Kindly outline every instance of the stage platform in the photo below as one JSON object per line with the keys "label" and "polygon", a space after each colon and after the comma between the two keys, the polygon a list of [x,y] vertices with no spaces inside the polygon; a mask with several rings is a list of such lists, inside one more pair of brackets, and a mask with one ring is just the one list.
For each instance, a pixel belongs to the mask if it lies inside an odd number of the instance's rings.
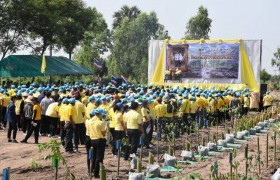
{"label": "stage platform", "polygon": [[248,87],[244,84],[228,84],[208,83],[184,83],[170,82],[166,82],[164,83],[151,83],[151,85],[163,86],[167,87],[178,88],[176,87],[185,88],[191,88],[195,86],[196,86],[201,89],[207,89],[211,90],[215,89],[216,90],[220,90],[222,91],[226,89],[227,88],[237,91],[242,90]]}

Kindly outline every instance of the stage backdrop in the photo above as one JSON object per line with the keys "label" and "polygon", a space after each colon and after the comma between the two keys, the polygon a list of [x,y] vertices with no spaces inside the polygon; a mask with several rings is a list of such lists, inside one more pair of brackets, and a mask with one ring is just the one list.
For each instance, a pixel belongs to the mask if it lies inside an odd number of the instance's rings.
{"label": "stage backdrop", "polygon": [[[182,40],[167,40],[163,41],[155,40],[149,41],[149,64],[148,75],[149,83],[163,84],[165,72],[166,70],[175,71],[179,68],[182,72],[183,78],[183,83],[223,84],[231,84],[231,86],[235,84],[243,88],[242,84],[247,85],[254,91],[258,91],[259,89],[261,64],[260,61],[260,50],[261,44],[259,40]],[[169,81],[170,84],[173,81]]]}

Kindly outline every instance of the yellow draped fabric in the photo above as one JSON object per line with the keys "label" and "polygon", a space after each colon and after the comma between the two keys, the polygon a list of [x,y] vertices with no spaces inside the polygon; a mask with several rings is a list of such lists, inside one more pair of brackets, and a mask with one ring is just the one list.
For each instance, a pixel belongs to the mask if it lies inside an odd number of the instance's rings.
{"label": "yellow draped fabric", "polygon": [[[161,85],[167,85],[185,87],[190,88],[194,86],[195,85],[203,89],[208,89],[212,87],[216,89],[223,90],[227,87],[231,88],[235,90],[241,90],[245,88],[245,87],[249,87],[251,91],[259,92],[259,87],[257,81],[255,77],[248,57],[243,43],[241,39],[225,39],[223,40],[220,39],[216,40],[165,40],[159,56],[157,65],[156,66],[154,74],[151,81],[152,84]],[[166,46],[167,42],[174,43],[199,43],[203,42],[210,43],[219,43],[223,42],[230,43],[240,43],[241,63],[241,79],[242,83],[240,84],[228,84],[206,83],[164,83],[164,75],[165,69],[164,65],[166,50]]]}
{"label": "yellow draped fabric", "polygon": [[259,87],[255,77],[248,57],[246,53],[245,47],[243,42],[240,43],[241,53],[241,67],[242,83],[248,85],[249,89],[255,92],[259,92]]}
{"label": "yellow draped fabric", "polygon": [[160,54],[157,65],[156,66],[156,67],[152,80],[153,83],[163,83],[164,81],[164,68],[165,70],[164,65],[165,55],[166,43],[169,41],[165,40],[162,48]]}

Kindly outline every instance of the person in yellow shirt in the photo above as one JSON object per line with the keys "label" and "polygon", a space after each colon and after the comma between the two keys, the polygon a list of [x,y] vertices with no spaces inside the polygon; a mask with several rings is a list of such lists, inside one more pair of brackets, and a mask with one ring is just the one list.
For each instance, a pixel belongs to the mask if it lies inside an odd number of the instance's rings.
{"label": "person in yellow shirt", "polygon": [[33,132],[34,130],[35,144],[38,144],[39,136],[39,131],[41,119],[41,109],[39,103],[38,98],[33,98],[32,101],[34,106],[33,107],[33,117],[32,115],[31,127],[30,125],[27,133],[27,134],[23,140],[22,139],[21,143],[27,143],[28,138],[29,139]]}
{"label": "person in yellow shirt", "polygon": [[87,90],[85,91],[85,95],[86,96],[82,97],[82,103],[86,106],[87,106],[89,98],[89,90]]}
{"label": "person in yellow shirt", "polygon": [[93,160],[92,162],[89,158],[89,151],[92,146],[91,144],[90,133],[91,131],[90,130],[91,126],[90,126],[92,122],[92,118],[94,117],[95,113],[95,109],[93,109],[90,113],[90,118],[86,119],[85,122],[86,131],[85,146],[87,154],[87,160],[88,174],[90,174],[90,172],[93,172]]}
{"label": "person in yellow shirt", "polygon": [[189,127],[190,125],[190,119],[189,121],[188,116],[190,112],[190,102],[188,98],[188,94],[184,94],[183,97],[182,104],[179,110],[181,113],[182,111],[183,117],[182,115],[182,120],[185,125]]}
{"label": "person in yellow shirt", "polygon": [[162,102],[162,99],[158,99],[157,101],[157,105],[155,106],[155,110],[156,122],[157,132],[159,140],[161,139],[162,130],[163,126],[162,127],[164,115],[165,114]]}
{"label": "person in yellow shirt", "polygon": [[2,103],[1,110],[1,115],[0,117],[4,127],[5,129],[6,127],[7,122],[4,120],[6,113],[8,105],[11,101],[11,98],[10,98],[8,93],[6,91],[3,95],[1,101],[2,101],[1,105]]}
{"label": "person in yellow shirt", "polygon": [[126,129],[124,122],[123,115],[123,104],[119,102],[119,104],[118,102],[114,108],[114,115],[115,127],[115,131],[116,141],[119,140],[121,141],[125,135]]}
{"label": "person in yellow shirt", "polygon": [[89,133],[93,150],[93,164],[94,174],[94,178],[99,178],[99,164],[102,163],[103,163],[104,155],[106,143],[105,134],[106,136],[106,125],[105,121],[102,121],[102,117],[105,116],[106,116],[106,111],[101,108],[97,108],[95,111],[95,114],[90,124],[89,125]]}
{"label": "person in yellow shirt", "polygon": [[244,114],[247,115],[249,108],[250,102],[250,98],[249,100],[250,95],[248,94],[247,93],[244,97],[244,107],[243,111],[244,109]]}
{"label": "person in yellow shirt", "polygon": [[45,114],[50,121],[50,133],[51,137],[56,137],[58,131],[57,128],[59,124],[59,110],[61,103],[61,102],[59,99],[58,102],[54,102],[49,105],[47,109],[46,114]]}
{"label": "person in yellow shirt", "polygon": [[76,113],[76,117],[75,115],[74,122],[76,127],[74,131],[74,151],[78,151],[78,146],[81,142],[82,146],[85,142],[85,113],[86,109],[84,104],[80,101],[81,99],[80,93],[75,95],[75,101],[76,99],[74,106]]}
{"label": "person in yellow shirt", "polygon": [[208,106],[207,110],[209,122],[210,125],[211,123],[211,121],[215,118],[216,108],[216,101],[214,97],[212,97],[212,94],[209,94],[209,96],[207,100],[208,102]]}
{"label": "person in yellow shirt", "polygon": [[76,128],[74,120],[75,119],[77,115],[76,110],[74,106],[75,106],[75,100],[76,99],[72,98],[68,100],[69,102],[69,103],[65,109],[64,119],[65,123],[65,125],[64,127],[66,131],[65,138],[65,149],[66,153],[73,153],[73,141],[72,143],[73,136],[73,132],[74,132]]}
{"label": "person in yellow shirt", "polygon": [[97,108],[95,104],[95,99],[93,95],[91,96],[90,96],[88,101],[90,102],[87,104],[86,111],[86,118],[90,118],[90,113],[92,110]]}
{"label": "person in yellow shirt", "polygon": [[23,101],[21,93],[18,93],[16,97],[15,105],[16,109],[16,112],[17,124],[20,132],[22,129],[22,118],[24,105],[24,101]]}
{"label": "person in yellow shirt", "polygon": [[117,154],[117,152],[115,144],[116,144],[116,140],[115,127],[115,114],[114,109],[116,105],[117,101],[114,101],[110,107],[109,110],[108,115],[109,113],[109,130],[112,137],[110,144],[111,144],[112,148],[112,153],[115,157]]}
{"label": "person in yellow shirt", "polygon": [[266,91],[266,94],[263,99],[263,103],[264,109],[266,109],[272,106],[273,98],[270,94],[269,90],[267,93]]}
{"label": "person in yellow shirt", "polygon": [[225,104],[224,101],[223,97],[222,97],[221,93],[218,93],[217,96],[217,101],[216,106],[218,119],[218,123],[221,123],[223,118],[223,111],[222,113],[221,108],[223,108]]}
{"label": "person in yellow shirt", "polygon": [[197,113],[197,126],[200,128],[204,127],[202,126],[205,125],[206,115],[206,111],[205,106],[206,108],[205,99],[204,101],[203,97],[201,97],[199,93],[197,95],[196,102],[198,106]]}
{"label": "person in yellow shirt", "polygon": [[193,95],[190,99],[190,108],[191,106],[190,111],[190,115],[192,119],[193,122],[197,121],[196,120],[196,118],[198,107],[196,100],[196,99]]}
{"label": "person in yellow shirt", "polygon": [[174,110],[174,106],[171,104],[169,96],[165,96],[165,104],[163,106],[164,112],[164,116],[167,120],[166,119],[167,123],[168,123],[172,121],[174,116],[174,113],[173,115],[175,108]]}
{"label": "person in yellow shirt", "polygon": [[141,132],[143,137],[144,137],[144,131],[142,125],[142,120],[141,116],[137,111],[139,104],[136,102],[132,102],[129,110],[126,115],[126,119],[125,126],[126,124],[128,138],[129,144],[131,148],[130,150],[126,150],[126,158],[130,157],[129,156],[129,154],[136,154],[137,150],[139,144],[140,136],[139,132]]}
{"label": "person in yellow shirt", "polygon": [[163,104],[164,118],[163,122],[162,123],[162,128],[164,132],[163,134],[165,135],[165,140],[167,140],[167,137],[169,133],[170,133],[166,127],[166,125],[167,125],[173,122],[174,118],[174,111],[175,111],[174,107],[171,103],[170,101],[170,97],[169,96],[165,96],[165,104]]}
{"label": "person in yellow shirt", "polygon": [[16,95],[15,90],[15,85],[11,85],[11,89],[8,91],[9,97],[15,96]]}
{"label": "person in yellow shirt", "polygon": [[63,98],[65,99],[62,99],[62,103],[59,109],[60,125],[60,135],[62,146],[65,146],[65,139],[66,131],[64,127],[65,127],[65,119],[66,109],[69,103],[67,98]]}
{"label": "person in yellow shirt", "polygon": [[143,118],[142,121],[143,119],[143,127],[145,135],[145,137],[143,141],[144,145],[147,149],[150,149],[150,144],[152,139],[153,127],[153,123],[150,116],[150,111],[148,107],[148,102],[147,100],[143,100],[142,104],[141,113],[141,114]]}

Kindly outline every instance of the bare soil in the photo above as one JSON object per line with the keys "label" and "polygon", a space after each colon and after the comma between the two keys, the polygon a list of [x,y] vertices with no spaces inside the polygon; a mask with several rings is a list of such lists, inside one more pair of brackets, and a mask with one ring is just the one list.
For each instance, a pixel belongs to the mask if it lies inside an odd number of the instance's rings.
{"label": "bare soil", "polygon": [[[39,153],[37,144],[33,144],[34,140],[32,136],[30,139],[28,144],[14,143],[8,143],[6,137],[7,131],[0,130],[0,169],[11,167],[11,180],[19,180],[27,179],[38,180],[36,179],[45,180],[54,179],[54,170],[52,169],[50,160],[47,161],[43,158],[49,153],[47,152]],[[196,165],[185,164],[181,164],[183,179],[187,179],[188,173],[192,172],[199,173],[203,179],[209,179],[211,164],[212,166],[217,159],[219,164],[219,173],[229,173],[230,168],[228,160],[229,151],[223,151],[217,155],[212,155],[212,159],[208,159],[204,160],[198,159]],[[261,178],[265,180],[269,180],[271,176],[280,166],[280,154],[277,155],[277,161],[272,160],[274,156],[273,149],[273,142],[271,138],[273,133],[271,128],[268,132],[269,134],[269,157],[268,168],[266,168],[266,134],[264,133],[258,136],[260,140],[261,160],[264,163],[261,166]],[[79,153],[69,155],[63,152],[63,154],[72,173],[75,175],[76,179],[90,179],[87,175],[86,156],[86,151],[84,147],[80,146]],[[107,179],[128,179],[128,173],[130,170],[130,161],[125,161],[121,159],[120,175],[117,177],[117,159],[112,156],[110,145],[106,150],[105,154],[104,165],[107,171]],[[237,156],[233,161],[239,162],[238,173],[245,174],[245,167],[244,148],[246,143],[248,143],[249,149],[249,156],[257,153],[257,137],[255,137],[242,144],[241,148],[237,149]],[[185,149],[185,136],[182,136],[176,140],[175,147],[175,154],[178,159],[182,159],[180,157],[181,151]],[[168,142],[164,141],[160,141],[160,156],[159,163],[163,165],[163,155],[168,149]],[[216,132],[216,127],[208,129],[202,129],[200,132],[200,138],[205,137],[207,143],[209,131],[211,135]],[[198,144],[196,135],[192,133],[189,137],[192,149],[195,150]],[[148,163],[148,149],[143,149],[143,171]],[[58,175],[59,179],[68,179],[62,165],[60,165]],[[162,177],[167,179],[176,177],[179,173],[175,172],[170,173],[162,173]],[[32,158],[39,164],[39,168],[33,169],[30,168]],[[225,132],[225,126],[229,128],[229,123],[224,126],[218,126],[218,132]],[[49,138],[40,136],[39,143],[47,142]],[[17,141],[22,140],[24,136],[22,132],[18,132]],[[279,152],[280,144],[280,137],[278,137],[277,144]],[[152,151],[157,162],[156,148]],[[257,172],[257,167],[253,167],[249,170]],[[60,151],[64,152],[63,147]],[[154,139],[154,144],[157,144]]]}

